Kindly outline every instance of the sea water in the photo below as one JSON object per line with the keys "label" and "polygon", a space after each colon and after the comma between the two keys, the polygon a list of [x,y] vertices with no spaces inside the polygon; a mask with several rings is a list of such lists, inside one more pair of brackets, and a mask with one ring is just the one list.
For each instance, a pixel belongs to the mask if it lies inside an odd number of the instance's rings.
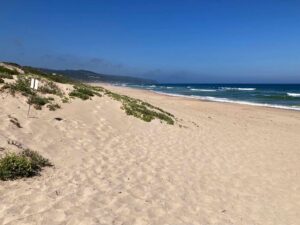
{"label": "sea water", "polygon": [[167,84],[145,85],[128,85],[127,86],[137,88],[145,89],[164,94],[176,96],[182,96],[190,98],[212,101],[254,105],[287,109],[296,110],[300,111],[300,84]]}

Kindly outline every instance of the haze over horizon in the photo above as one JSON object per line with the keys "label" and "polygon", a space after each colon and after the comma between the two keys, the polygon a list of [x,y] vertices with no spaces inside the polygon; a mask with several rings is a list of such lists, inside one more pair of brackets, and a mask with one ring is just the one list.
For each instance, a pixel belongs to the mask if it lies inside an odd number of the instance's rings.
{"label": "haze over horizon", "polygon": [[42,1],[32,0],[26,1],[12,0],[0,3],[3,9],[0,15],[0,61],[10,61],[25,65],[55,69],[81,69],[90,70],[101,73],[135,76],[157,80],[161,82],[209,83],[213,82],[242,83],[300,83],[300,12],[300,1],[255,1],[168,1],[75,1]]}

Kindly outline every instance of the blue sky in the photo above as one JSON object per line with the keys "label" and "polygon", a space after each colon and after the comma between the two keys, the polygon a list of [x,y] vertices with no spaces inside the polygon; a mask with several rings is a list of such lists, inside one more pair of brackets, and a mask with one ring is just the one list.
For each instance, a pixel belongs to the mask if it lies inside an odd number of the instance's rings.
{"label": "blue sky", "polygon": [[87,69],[104,73],[131,75],[156,79],[163,82],[236,82],[273,83],[280,82],[291,83],[300,82],[300,1],[296,0],[249,1],[245,0],[170,1],[128,0],[124,1],[58,0],[11,0],[1,2],[0,27],[0,61],[11,61],[26,65],[62,69]]}

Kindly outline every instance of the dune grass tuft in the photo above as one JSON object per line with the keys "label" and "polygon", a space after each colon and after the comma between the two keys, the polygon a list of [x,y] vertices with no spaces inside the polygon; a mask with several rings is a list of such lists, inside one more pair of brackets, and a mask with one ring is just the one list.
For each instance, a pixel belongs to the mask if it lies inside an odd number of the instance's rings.
{"label": "dune grass tuft", "polygon": [[35,109],[39,110],[43,109],[41,108],[48,103],[49,103],[49,99],[45,97],[40,96],[35,94],[35,95],[30,96],[28,100],[28,104],[29,104],[33,105]]}
{"label": "dune grass tuft", "polygon": [[3,158],[0,159],[0,179],[3,180],[12,180],[26,177],[30,177],[34,176],[39,175],[43,167],[52,166],[48,159],[46,159],[37,153],[37,152],[27,149],[18,154],[14,153],[10,153],[6,154]]}
{"label": "dune grass tuft", "polygon": [[101,97],[101,94],[95,89],[91,86],[87,85],[75,85],[73,91],[69,93],[69,96],[74,97],[81,98],[79,99],[86,100],[91,99],[91,97],[96,96],[94,95]]}
{"label": "dune grass tuft", "polygon": [[0,78],[5,79],[13,79],[13,75],[9,74],[1,74],[0,72]]}
{"label": "dune grass tuft", "polygon": [[53,166],[51,162],[47,159],[40,155],[38,152],[30,150],[31,149],[26,149],[21,152],[21,154],[22,156],[27,157],[36,165],[34,166],[44,167],[48,167]]}
{"label": "dune grass tuft", "polygon": [[30,79],[25,77],[18,77],[18,79],[13,83],[5,84],[2,88],[2,90],[8,89],[10,93],[14,96],[17,93],[15,92],[20,92],[22,95],[27,96],[32,95],[34,94],[31,88],[30,87]]}
{"label": "dune grass tuft", "polygon": [[62,107],[58,104],[56,104],[50,103],[52,104],[48,104],[47,107],[50,111],[56,111],[56,110],[61,108]]}
{"label": "dune grass tuft", "polygon": [[17,70],[12,70],[7,68],[3,66],[0,66],[0,74],[2,74],[15,75],[19,74]]}
{"label": "dune grass tuft", "polygon": [[[52,97],[48,97],[40,95],[37,93],[44,94],[50,94],[57,95],[61,97],[63,96],[62,92],[58,87],[56,84],[51,81],[45,82],[46,83],[37,90],[39,91],[33,91],[30,87],[30,78],[25,76],[19,76],[16,81],[17,82],[11,83],[7,83],[2,86],[1,90],[8,90],[14,97],[16,93],[19,93],[28,98],[27,103],[33,105],[35,109],[40,110],[41,110],[43,106],[49,103],[55,99]],[[57,104],[52,104],[49,108],[50,110],[54,110],[60,108]]]}
{"label": "dune grass tuft", "polygon": [[40,87],[39,87],[38,91],[44,94],[51,94],[59,96],[63,96],[63,94],[61,90],[55,83],[51,81],[46,81],[48,82],[44,82],[46,83]]}
{"label": "dune grass tuft", "polygon": [[106,94],[112,98],[122,103],[122,109],[124,109],[127,115],[131,115],[137,118],[141,119],[146,122],[150,122],[155,119],[158,119],[167,123],[168,124],[173,125],[174,123],[174,115],[163,110],[148,103],[141,100],[118,94],[106,90]]}

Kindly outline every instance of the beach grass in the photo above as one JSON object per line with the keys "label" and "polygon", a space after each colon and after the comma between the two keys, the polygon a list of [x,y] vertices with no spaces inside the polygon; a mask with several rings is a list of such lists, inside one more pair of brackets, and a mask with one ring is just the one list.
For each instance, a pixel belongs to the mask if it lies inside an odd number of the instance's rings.
{"label": "beach grass", "polygon": [[168,124],[173,125],[174,123],[174,115],[163,110],[148,103],[141,100],[129,97],[125,95],[121,95],[107,90],[104,92],[109,96],[115,100],[120,101],[122,104],[122,109],[124,109],[127,115],[130,115],[140,119],[146,122],[150,122],[155,119],[166,122]]}
{"label": "beach grass", "polygon": [[56,111],[56,110],[61,108],[61,106],[60,105],[56,103],[56,104],[51,103],[47,105],[47,108],[51,111]]}
{"label": "beach grass", "polygon": [[13,79],[13,75],[11,74],[0,73],[0,78],[5,79]]}
{"label": "beach grass", "polygon": [[18,92],[25,96],[29,96],[34,94],[34,93],[30,87],[30,79],[25,77],[18,77],[16,81],[13,83],[7,83],[0,89],[5,90],[9,90],[9,91],[13,96]]}
{"label": "beach grass", "polygon": [[43,167],[52,166],[52,165],[49,160],[45,158],[36,152],[28,149],[27,149],[22,151],[22,152],[18,154],[14,153],[7,153],[4,157],[0,159],[0,179],[3,180],[13,180],[21,178],[30,177],[34,176],[39,175]]}
{"label": "beach grass", "polygon": [[39,110],[43,109],[41,108],[48,103],[49,103],[49,99],[45,97],[40,96],[36,94],[35,95],[31,95],[28,100],[28,104],[30,104],[34,106],[35,108],[35,109]]}
{"label": "beach grass", "polygon": [[71,97],[75,97],[79,98],[83,100],[87,100],[92,98],[90,97],[94,97],[95,95],[101,97],[101,94],[93,89],[92,86],[86,85],[75,85],[74,88],[74,90],[69,93],[70,98]]}
{"label": "beach grass", "polygon": [[3,66],[0,66],[0,74],[15,75],[19,74],[19,73],[16,69],[12,70],[7,68]]}
{"label": "beach grass", "polygon": [[63,96],[63,94],[60,88],[52,81],[44,81],[44,84],[40,87],[39,87],[38,91],[44,94],[51,94],[59,96]]}

